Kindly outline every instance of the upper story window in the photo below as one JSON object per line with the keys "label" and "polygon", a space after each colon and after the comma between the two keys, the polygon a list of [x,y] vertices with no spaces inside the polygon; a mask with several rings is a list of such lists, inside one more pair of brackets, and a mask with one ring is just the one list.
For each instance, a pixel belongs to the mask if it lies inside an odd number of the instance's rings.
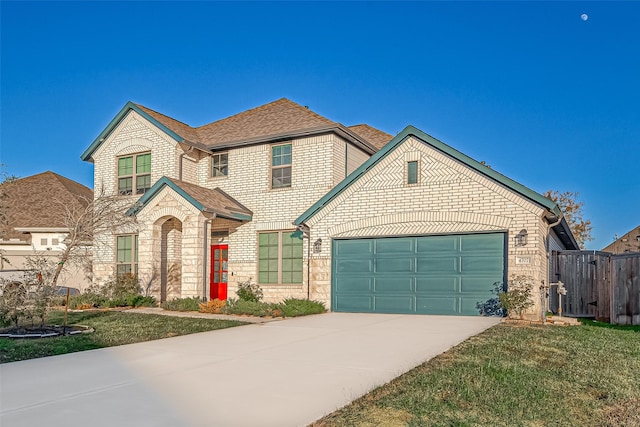
{"label": "upper story window", "polygon": [[143,153],[139,154],[118,157],[118,195],[134,195],[144,194],[151,186],[151,153]]}
{"label": "upper story window", "polygon": [[211,156],[211,162],[210,177],[214,177],[227,176],[228,174],[228,153],[221,153],[219,154],[215,154]]}
{"label": "upper story window", "polygon": [[271,188],[282,188],[291,187],[291,180],[292,148],[291,144],[285,144],[283,145],[271,146]]}

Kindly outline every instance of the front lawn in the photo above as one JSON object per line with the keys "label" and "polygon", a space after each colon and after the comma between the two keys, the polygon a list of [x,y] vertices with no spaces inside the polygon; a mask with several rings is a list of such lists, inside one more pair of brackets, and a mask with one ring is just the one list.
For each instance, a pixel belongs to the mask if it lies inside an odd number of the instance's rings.
{"label": "front lawn", "polygon": [[[18,339],[0,338],[0,363],[16,361],[75,352],[152,340],[243,325],[243,322],[225,320],[185,318],[169,316],[147,314],[125,313],[114,311],[87,311],[70,313],[68,324],[80,324],[90,326],[95,329],[94,333],[60,337],[35,339]],[[52,311],[49,324],[62,324],[64,313],[60,311]]]}
{"label": "front lawn", "polygon": [[568,327],[498,325],[418,367],[315,423],[315,427],[344,426],[504,426],[640,426],[640,327],[610,327],[586,321],[584,325]]}

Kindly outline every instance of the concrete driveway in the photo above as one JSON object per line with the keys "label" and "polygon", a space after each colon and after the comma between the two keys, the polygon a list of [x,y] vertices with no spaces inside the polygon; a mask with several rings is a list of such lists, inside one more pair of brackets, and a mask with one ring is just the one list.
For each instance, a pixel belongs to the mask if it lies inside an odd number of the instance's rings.
{"label": "concrete driveway", "polygon": [[172,426],[304,426],[468,338],[498,323],[497,318],[404,315],[329,313],[319,315],[245,326],[123,346],[0,365],[0,424],[4,427],[27,426]]}

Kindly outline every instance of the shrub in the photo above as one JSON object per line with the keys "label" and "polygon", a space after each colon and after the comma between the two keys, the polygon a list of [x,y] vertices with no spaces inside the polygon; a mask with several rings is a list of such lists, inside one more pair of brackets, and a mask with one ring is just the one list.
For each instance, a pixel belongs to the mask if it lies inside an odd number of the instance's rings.
{"label": "shrub", "polygon": [[3,326],[7,326],[13,323],[17,328],[20,319],[28,314],[25,310],[25,303],[27,299],[27,288],[20,282],[3,282],[0,297],[0,324]]}
{"label": "shrub", "polygon": [[86,289],[86,291],[79,295],[70,296],[69,301],[69,309],[85,309],[98,307],[105,306],[108,299],[102,295],[97,293],[92,288]]}
{"label": "shrub", "polygon": [[286,299],[280,304],[282,311],[284,317],[294,317],[303,315],[318,314],[325,312],[326,310],[323,303],[316,301],[303,299],[290,298]]}
{"label": "shrub", "polygon": [[276,304],[272,304],[255,301],[249,301],[241,299],[237,300],[229,299],[226,305],[222,311],[226,314],[243,314],[257,316],[261,317],[266,316],[273,316],[278,314],[278,310],[281,314],[280,305]]}
{"label": "shrub", "polygon": [[227,302],[218,299],[214,299],[204,303],[199,303],[199,312],[205,313],[216,314],[220,314],[225,306]]}
{"label": "shrub", "polygon": [[109,299],[118,300],[122,301],[132,294],[136,295],[141,293],[141,289],[137,275],[128,273],[123,275],[117,276],[108,281],[101,289],[101,293]]}
{"label": "shrub", "polygon": [[164,310],[173,311],[198,311],[200,299],[197,297],[193,297],[189,298],[176,298],[170,301],[162,302],[161,306]]}
{"label": "shrub", "polygon": [[240,300],[256,302],[260,302],[263,297],[263,292],[259,285],[251,282],[251,277],[246,281],[238,283],[238,289],[236,292]]}
{"label": "shrub", "polygon": [[521,320],[524,316],[524,312],[535,304],[531,298],[533,285],[531,277],[522,275],[512,276],[508,283],[507,291],[500,292],[498,295],[501,307],[505,309],[508,315],[512,318],[515,313]]}

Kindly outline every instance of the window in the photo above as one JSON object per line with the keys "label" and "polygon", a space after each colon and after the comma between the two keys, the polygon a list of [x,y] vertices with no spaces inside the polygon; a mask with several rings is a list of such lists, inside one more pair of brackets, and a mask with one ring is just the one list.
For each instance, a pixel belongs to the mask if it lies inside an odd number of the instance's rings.
{"label": "window", "polygon": [[[144,194],[151,186],[151,153],[144,153],[128,156],[118,157],[118,195]],[[135,184],[135,194],[134,191],[134,182]]]}
{"label": "window", "polygon": [[408,162],[407,163],[407,184],[417,184],[418,182],[418,162],[416,161],[410,161]]}
{"label": "window", "polygon": [[271,146],[271,168],[272,188],[282,188],[291,187],[291,178],[292,148],[291,144],[284,144],[286,145]]}
{"label": "window", "polygon": [[137,275],[138,271],[138,235],[121,235],[116,237],[117,241],[117,260],[116,265],[117,275],[121,276],[125,274],[132,274]]}
{"label": "window", "polygon": [[220,154],[215,154],[211,156],[211,164],[210,177],[228,176],[228,153],[222,153]]}
{"label": "window", "polygon": [[301,233],[292,231],[277,232],[259,233],[258,240],[258,283],[263,284],[301,284],[303,273],[303,243]]}
{"label": "window", "polygon": [[59,243],[59,239],[55,238],[52,238],[52,246],[57,246]]}
{"label": "window", "polygon": [[48,242],[48,239],[46,238],[41,238],[41,243],[39,243],[43,246],[47,246]]}

